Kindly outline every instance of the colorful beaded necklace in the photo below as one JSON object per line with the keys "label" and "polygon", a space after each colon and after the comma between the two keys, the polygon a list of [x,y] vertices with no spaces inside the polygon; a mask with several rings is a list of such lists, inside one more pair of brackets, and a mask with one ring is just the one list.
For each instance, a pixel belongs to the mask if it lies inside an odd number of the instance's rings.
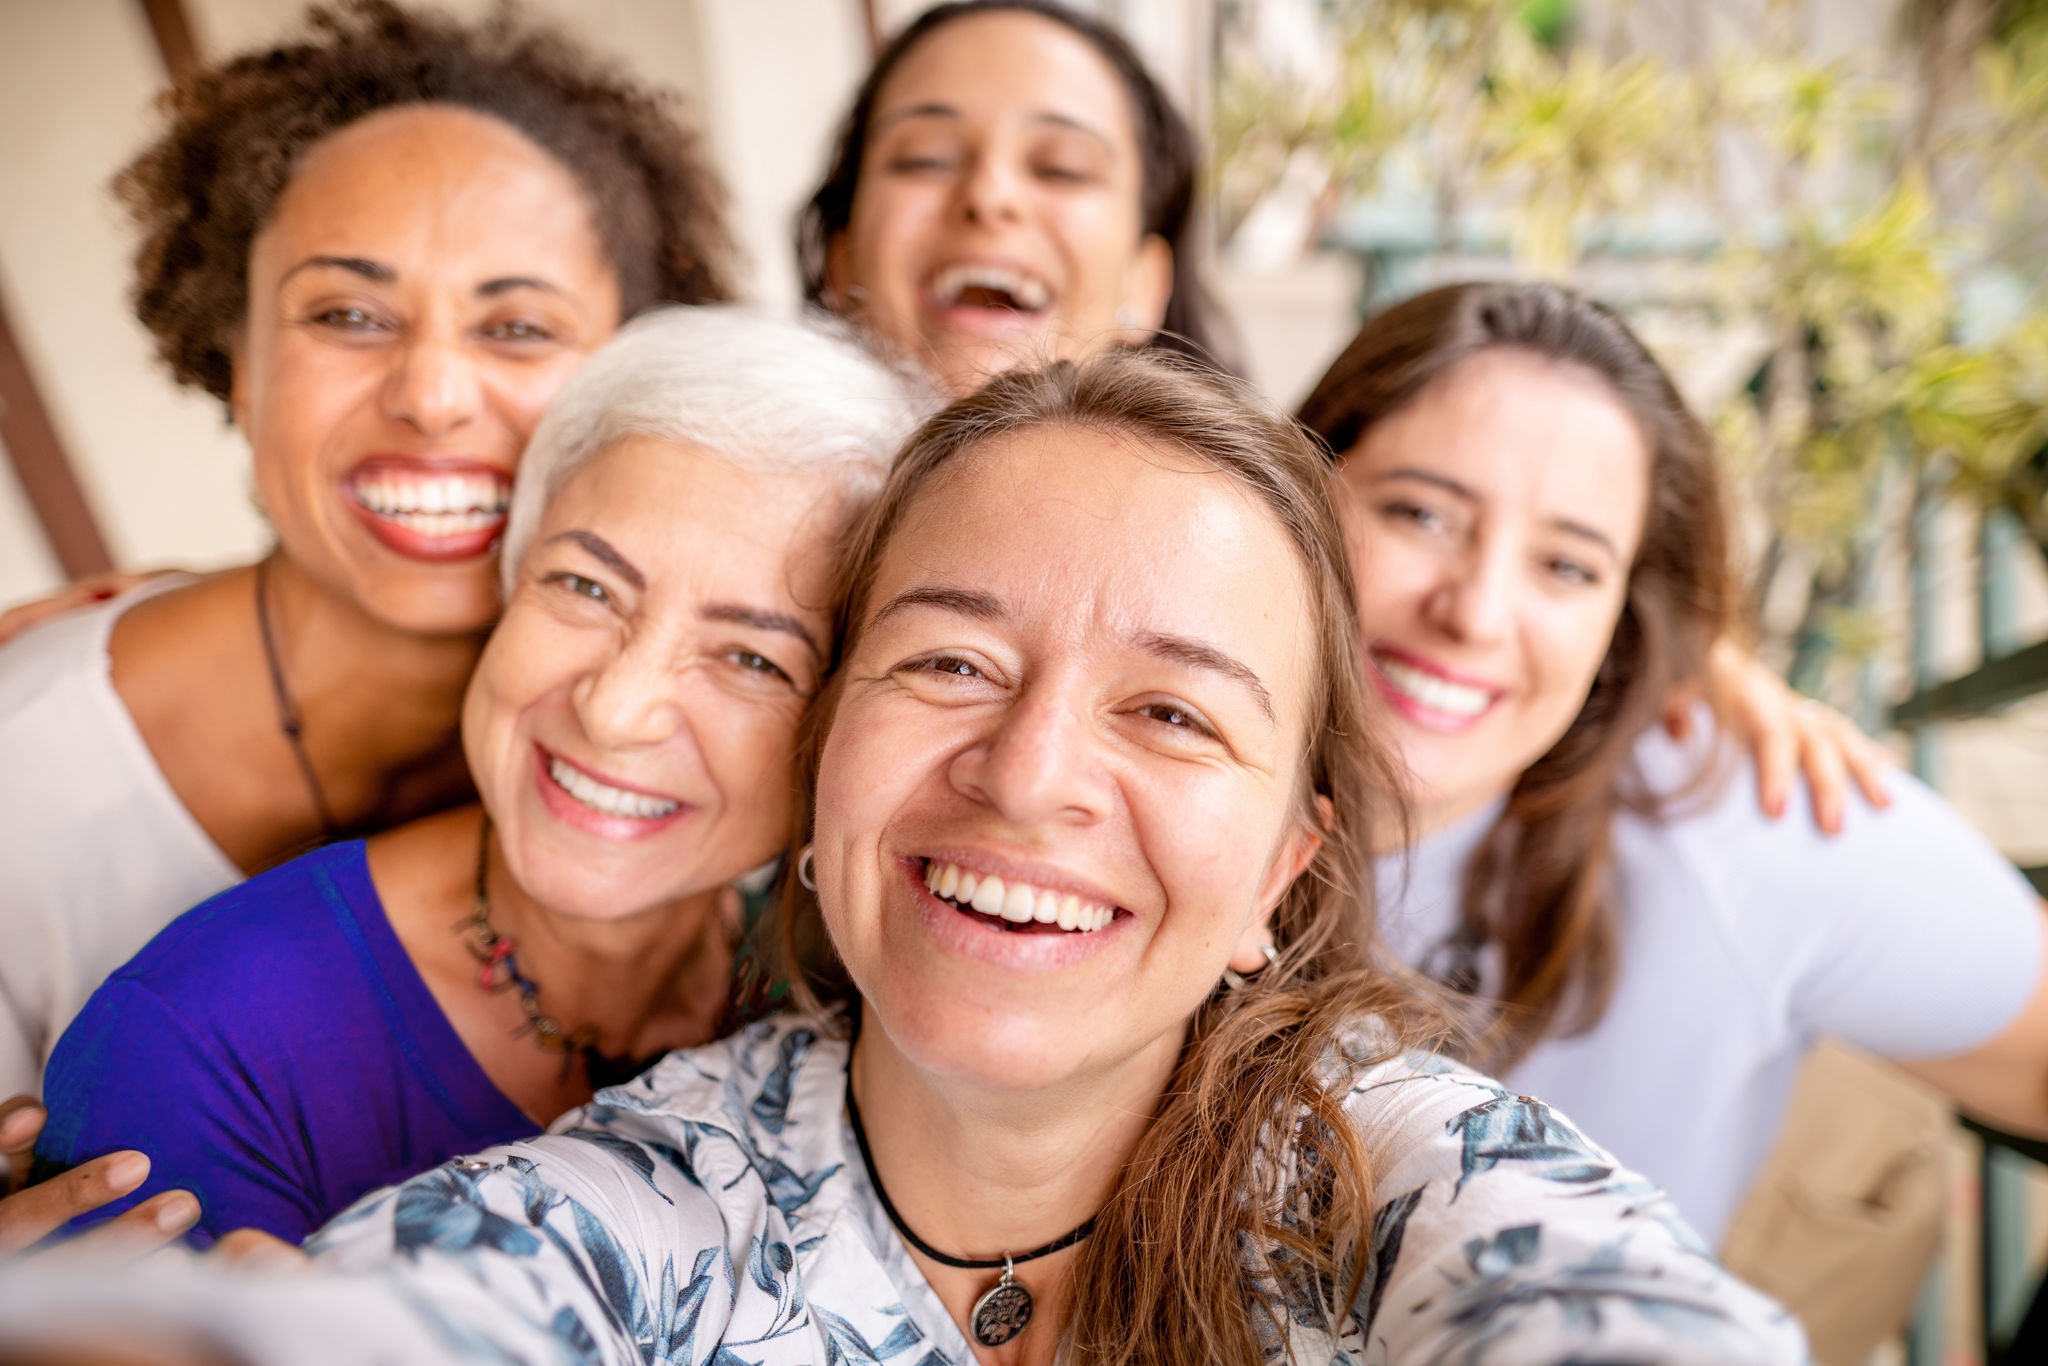
{"label": "colorful beaded necklace", "polygon": [[539,1007],[539,986],[519,971],[516,944],[511,937],[499,934],[490,923],[487,881],[489,844],[492,825],[487,812],[481,824],[472,913],[465,927],[476,939],[470,950],[479,963],[477,982],[485,992],[515,991],[526,1021],[525,1032],[530,1032],[544,1050],[562,1055],[564,1076],[579,1058],[583,1063],[589,1085],[596,1090],[630,1081],[662,1056],[661,1051],[639,1059],[609,1055],[596,1047],[596,1029],[586,1025],[570,1032]]}

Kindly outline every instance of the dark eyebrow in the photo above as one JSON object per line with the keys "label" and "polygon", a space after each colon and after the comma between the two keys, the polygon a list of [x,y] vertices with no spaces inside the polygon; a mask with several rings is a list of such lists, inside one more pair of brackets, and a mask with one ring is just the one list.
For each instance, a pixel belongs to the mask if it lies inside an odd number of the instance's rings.
{"label": "dark eyebrow", "polygon": [[971,590],[938,586],[909,589],[898,595],[875,613],[869,624],[872,628],[898,612],[921,606],[932,607],[985,621],[1001,620],[1011,615],[1008,608],[996,595]]}
{"label": "dark eyebrow", "polygon": [[[905,109],[894,111],[874,121],[869,131],[870,139],[895,123],[914,118],[925,117],[957,120],[963,117],[961,111],[954,107],[940,102],[926,102]],[[1114,147],[1109,137],[1089,124],[1066,114],[1047,110],[1030,115],[1030,122],[1048,124],[1080,132],[1094,139],[1113,152]]]}
{"label": "dark eyebrow", "polygon": [[534,289],[559,294],[566,293],[560,287],[548,281],[533,277],[503,277],[486,281],[475,289],[476,296],[488,298],[520,289]]}
{"label": "dark eyebrow", "polygon": [[397,278],[397,272],[389,265],[367,258],[325,255],[315,255],[298,262],[280,277],[280,284],[306,269],[325,267],[343,270],[377,283],[390,283]]}
{"label": "dark eyebrow", "polygon": [[1269,693],[1255,672],[1246,665],[1213,646],[1187,637],[1157,633],[1146,633],[1136,638],[1135,644],[1146,653],[1188,667],[1218,674],[1244,684],[1270,720],[1276,718]]}
{"label": "dark eyebrow", "polygon": [[637,590],[644,590],[646,586],[645,576],[606,540],[594,533],[579,529],[572,529],[550,537],[546,545],[566,540],[573,542],[618,574]]}
{"label": "dark eyebrow", "polygon": [[796,637],[809,647],[816,656],[822,657],[822,652],[806,627],[795,618],[785,613],[733,603],[711,603],[700,608],[698,614],[701,620],[732,623],[757,629],[780,632]]}
{"label": "dark eyebrow", "polygon": [[[1378,483],[1399,479],[1410,479],[1437,487],[1465,502],[1476,503],[1482,501],[1479,493],[1461,482],[1431,471],[1406,466],[1375,473],[1371,482]],[[1552,528],[1596,544],[1618,563],[1624,562],[1624,558],[1613,540],[1603,532],[1587,524],[1567,518],[1551,518],[1548,523]]]}

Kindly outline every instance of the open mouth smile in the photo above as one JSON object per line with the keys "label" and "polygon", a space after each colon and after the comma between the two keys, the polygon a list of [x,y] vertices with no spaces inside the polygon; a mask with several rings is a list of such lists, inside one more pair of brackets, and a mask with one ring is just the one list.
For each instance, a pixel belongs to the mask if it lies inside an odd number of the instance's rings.
{"label": "open mouth smile", "polygon": [[410,558],[429,560],[467,559],[486,553],[503,533],[513,483],[505,473],[477,462],[377,456],[358,465],[344,481],[349,507],[384,546]]}
{"label": "open mouth smile", "polygon": [[1115,907],[1025,882],[977,873],[950,862],[926,860],[923,881],[934,896],[957,909],[1007,931],[1019,933],[1092,933],[1109,925],[1118,914]]}
{"label": "open mouth smile", "polygon": [[1432,730],[1459,731],[1476,724],[1503,695],[1500,690],[1452,678],[1419,662],[1384,649],[1371,650],[1374,678],[1383,693],[1403,715]]}
{"label": "open mouth smile", "polygon": [[984,263],[962,263],[943,268],[933,277],[929,286],[930,295],[938,307],[945,310],[964,309],[1010,313],[1029,316],[1043,313],[1052,303],[1052,292],[1045,282],[1027,272],[1008,266]]}

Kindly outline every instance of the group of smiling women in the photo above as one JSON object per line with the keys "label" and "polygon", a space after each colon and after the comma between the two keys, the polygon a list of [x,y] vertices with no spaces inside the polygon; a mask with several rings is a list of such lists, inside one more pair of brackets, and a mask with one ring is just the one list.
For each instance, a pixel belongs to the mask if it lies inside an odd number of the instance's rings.
{"label": "group of smiling women", "polygon": [[[1103,1363],[1793,1361],[1806,1355],[1796,1319],[1719,1268],[1710,1252],[1774,1140],[1801,1057],[1825,1033],[1891,1056],[1965,1106],[2011,1127],[2048,1130],[2048,1007],[2039,903],[1957,816],[1905,777],[1872,778],[1865,741],[1775,692],[1731,643],[1730,542],[1711,442],[1663,371],[1613,312],[1555,286],[1454,284],[1373,318],[1291,419],[1231,378],[1187,248],[1196,164],[1191,134],[1120,37],[1046,0],[981,0],[929,10],[878,56],[799,231],[811,317],[793,322],[731,307],[719,185],[668,104],[515,20],[470,27],[368,0],[319,17],[307,40],[203,70],[174,92],[169,129],[119,182],[143,233],[136,304],[176,376],[221,398],[249,444],[276,548],[256,566],[153,579],[48,617],[0,648],[0,1087],[20,1191],[1,1201],[0,1360]],[[215,1252],[107,1272],[103,1258],[177,1237]],[[1814,811],[1786,811],[1787,735],[1803,746]]]}

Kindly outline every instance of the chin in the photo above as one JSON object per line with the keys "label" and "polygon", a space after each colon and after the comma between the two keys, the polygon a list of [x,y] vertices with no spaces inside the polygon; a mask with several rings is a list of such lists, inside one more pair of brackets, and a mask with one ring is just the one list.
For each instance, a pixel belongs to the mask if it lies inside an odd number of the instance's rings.
{"label": "chin", "polygon": [[446,571],[432,575],[377,575],[356,594],[358,604],[371,617],[396,631],[423,636],[475,635],[489,630],[499,615],[501,606],[494,558],[456,572]]}
{"label": "chin", "polygon": [[900,999],[917,1003],[899,1011],[877,1006],[872,996],[867,997],[868,1008],[881,1018],[896,1048],[923,1071],[992,1090],[1037,1090],[1066,1081],[1082,1069],[1084,1059],[1074,1050],[1079,1029],[1070,1014],[1051,1011],[1014,1012],[963,999],[950,999],[929,990],[906,989]]}

